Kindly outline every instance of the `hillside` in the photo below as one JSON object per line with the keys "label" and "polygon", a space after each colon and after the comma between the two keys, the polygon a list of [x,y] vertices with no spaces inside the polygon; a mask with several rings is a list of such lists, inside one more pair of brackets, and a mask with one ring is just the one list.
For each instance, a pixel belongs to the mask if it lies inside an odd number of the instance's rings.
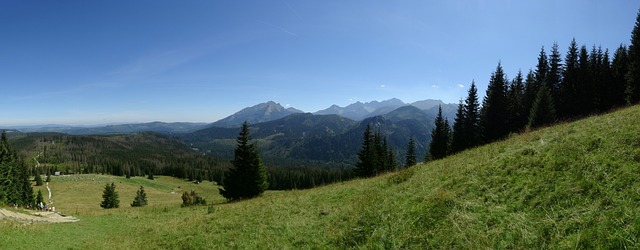
{"label": "hillside", "polygon": [[205,156],[189,147],[178,139],[155,133],[145,133],[122,135],[70,135],[54,133],[28,133],[12,135],[10,141],[31,167],[36,165],[36,159],[41,165],[43,171],[69,173],[104,173],[116,175],[144,176],[150,173],[169,175],[181,178],[192,179],[200,178],[219,181],[222,177],[222,173],[229,165],[227,160],[220,160]]}
{"label": "hillside", "polygon": [[[496,249],[597,248],[620,249],[640,247],[640,216],[637,212],[640,201],[640,125],[640,105],[612,113],[510,137],[503,141],[466,151],[439,161],[418,165],[401,172],[300,191],[268,192],[259,198],[227,204],[210,188],[205,189],[207,200],[217,203],[209,208],[181,208],[175,201],[151,202],[150,206],[140,209],[127,207],[111,210],[98,209],[96,190],[86,199],[66,199],[63,211],[79,218],[80,222],[68,224],[37,224],[22,226],[16,222],[0,222],[0,240],[6,248],[23,248],[33,245],[46,245],[55,248],[91,248],[95,249],[132,248],[329,248]],[[134,185],[144,185],[148,191],[150,201],[166,196],[178,183],[166,184],[164,176],[156,181],[139,181]],[[58,195],[75,192],[73,186],[98,188],[109,180],[90,181],[92,177],[66,183]],[[125,188],[121,194],[124,205],[134,194],[135,186],[116,178]]]}

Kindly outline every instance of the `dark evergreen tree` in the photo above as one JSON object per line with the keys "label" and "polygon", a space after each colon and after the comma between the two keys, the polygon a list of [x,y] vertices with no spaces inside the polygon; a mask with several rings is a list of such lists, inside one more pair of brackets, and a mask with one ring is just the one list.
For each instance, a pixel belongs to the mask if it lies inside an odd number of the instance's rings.
{"label": "dark evergreen tree", "polygon": [[42,202],[43,205],[46,204],[44,200],[43,195],[41,191],[42,190],[38,190],[36,197],[35,203],[38,208],[41,209],[41,207],[39,207]]}
{"label": "dark evergreen tree", "polygon": [[628,72],[626,76],[627,83],[626,90],[626,99],[627,103],[631,104],[635,104],[640,102],[640,11],[639,9],[637,16],[635,25],[632,31],[631,42],[628,52],[629,64]]}
{"label": "dark evergreen tree", "polygon": [[468,138],[466,138],[465,124],[466,122],[465,111],[463,102],[461,101],[458,105],[452,131],[452,138],[450,148],[450,153],[456,153],[461,151],[467,148],[468,142]]}
{"label": "dark evergreen tree", "polygon": [[106,209],[113,208],[118,208],[119,206],[119,196],[116,190],[115,189],[115,185],[113,182],[110,184],[106,184],[103,193],[102,198],[103,196],[103,200],[100,205],[101,207]]}
{"label": "dark evergreen tree", "polygon": [[460,104],[458,108],[454,124],[454,128],[452,134],[451,153],[455,153],[470,148],[480,145],[482,136],[481,132],[480,117],[480,108],[477,93],[477,89],[473,80],[468,91],[468,95],[465,100],[464,105]]}
{"label": "dark evergreen tree", "polygon": [[509,132],[515,132],[520,130],[525,127],[528,119],[526,116],[528,112],[525,111],[524,102],[525,89],[523,76],[521,71],[518,71],[517,75],[511,82],[509,86],[507,95],[508,101],[508,111],[509,116],[508,123],[508,128]]}
{"label": "dark evergreen tree", "polygon": [[532,108],[529,119],[528,127],[533,128],[537,128],[543,126],[548,125],[555,122],[556,116],[553,100],[551,95],[545,85],[540,89]]}
{"label": "dark evergreen tree", "polygon": [[234,159],[232,162],[233,167],[228,170],[225,174],[223,189],[218,190],[222,196],[229,200],[235,200],[255,197],[261,195],[268,186],[266,170],[261,161],[257,150],[257,146],[250,142],[249,126],[247,122],[244,122],[240,133],[236,141],[237,143],[234,154]]}
{"label": "dark evergreen tree", "polygon": [[410,136],[407,147],[407,152],[406,154],[404,167],[407,168],[417,164],[417,158],[415,146],[415,142],[412,136],[411,138]]}
{"label": "dark evergreen tree", "polygon": [[581,85],[578,88],[577,92],[578,104],[577,106],[578,110],[578,114],[581,116],[589,114],[591,111],[591,107],[592,99],[590,95],[591,91],[591,72],[589,60],[590,56],[586,46],[582,44],[580,51],[578,61],[578,78]]}
{"label": "dark evergreen tree", "polygon": [[562,86],[560,90],[560,97],[557,103],[558,109],[558,116],[564,118],[575,117],[579,115],[579,90],[581,86],[579,74],[579,49],[574,37],[571,42],[565,58],[565,66],[563,74]]}
{"label": "dark evergreen tree", "polygon": [[386,172],[386,168],[385,165],[387,157],[387,149],[385,144],[383,141],[381,134],[381,130],[378,126],[378,128],[375,134],[374,132],[373,147],[374,151],[373,156],[374,154],[374,175],[376,175],[380,173]]}
{"label": "dark evergreen tree", "polygon": [[146,206],[148,202],[147,199],[146,194],[144,190],[143,186],[140,186],[140,189],[137,191],[136,196],[131,204],[132,207]]}
{"label": "dark evergreen tree", "polygon": [[386,162],[387,171],[395,171],[397,167],[397,164],[394,151],[393,150],[389,148],[386,155],[387,155]]}
{"label": "dark evergreen tree", "polygon": [[443,117],[442,112],[441,106],[439,106],[439,110],[435,122],[435,127],[431,133],[432,139],[430,143],[429,152],[431,156],[434,160],[440,159],[446,157],[449,151],[449,144],[451,135],[450,132],[450,128],[447,120]]}
{"label": "dark evergreen tree", "polygon": [[50,181],[51,183],[51,173],[49,172],[48,171],[47,176],[45,182],[49,183]]}
{"label": "dark evergreen tree", "polygon": [[559,51],[558,43],[554,43],[552,47],[551,53],[549,57],[549,68],[544,82],[553,99],[554,104],[558,102],[561,97],[560,93],[562,86],[562,80],[563,66],[560,52]]}
{"label": "dark evergreen tree", "polygon": [[375,155],[374,151],[373,136],[371,130],[371,126],[368,124],[363,135],[363,140],[361,148],[358,154],[358,161],[356,164],[354,171],[355,175],[359,177],[372,177],[375,173],[374,169],[375,163],[375,159],[374,161]]}
{"label": "dark evergreen tree", "polygon": [[508,121],[507,98],[506,94],[507,90],[507,83],[508,81],[499,62],[496,70],[492,75],[488,86],[481,111],[481,120],[483,136],[483,140],[486,142],[491,142],[505,137],[508,133]]}
{"label": "dark evergreen tree", "polygon": [[14,204],[22,206],[30,206],[34,204],[34,198],[33,191],[29,177],[28,169],[22,160],[18,156],[17,152],[13,150],[11,146],[8,142],[7,134],[3,130],[0,140],[0,205],[5,204]]}
{"label": "dark evergreen tree", "polygon": [[42,178],[41,175],[40,171],[37,168],[34,172],[35,177],[34,177],[36,184],[36,186],[42,186],[44,183]]}
{"label": "dark evergreen tree", "polygon": [[610,87],[609,96],[606,98],[611,100],[611,105],[614,107],[623,106],[626,102],[625,90],[627,85],[625,77],[628,71],[629,61],[627,50],[626,46],[621,44],[619,48],[615,51],[611,67],[612,83]]}
{"label": "dark evergreen tree", "polygon": [[473,80],[470,87],[468,92],[468,96],[465,102],[465,129],[467,134],[467,138],[469,143],[467,146],[470,148],[477,146],[481,144],[482,136],[481,126],[480,119],[480,106],[478,97],[477,93],[477,89]]}

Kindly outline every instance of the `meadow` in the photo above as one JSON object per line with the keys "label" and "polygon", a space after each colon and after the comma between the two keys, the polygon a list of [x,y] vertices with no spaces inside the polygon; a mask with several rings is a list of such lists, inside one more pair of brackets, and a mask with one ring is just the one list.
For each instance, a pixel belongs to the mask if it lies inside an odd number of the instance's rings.
{"label": "meadow", "polygon": [[[46,248],[57,249],[225,249],[318,249],[335,248],[482,249],[609,248],[620,249],[640,247],[640,139],[640,105],[610,113],[511,136],[505,140],[473,149],[439,160],[369,179],[360,179],[307,190],[268,191],[258,198],[228,204],[218,193],[216,184],[209,182],[197,184],[167,176],[157,176],[155,180],[98,175],[54,176],[50,184],[57,211],[80,218],[80,222],[49,224],[0,221],[0,241],[4,249]],[[115,182],[120,198],[120,209],[102,209],[99,205],[105,184]],[[209,205],[181,208],[181,193],[192,189],[203,196]],[[141,184],[146,189],[149,206],[136,208],[128,206]],[[45,187],[35,187],[46,194]]]}

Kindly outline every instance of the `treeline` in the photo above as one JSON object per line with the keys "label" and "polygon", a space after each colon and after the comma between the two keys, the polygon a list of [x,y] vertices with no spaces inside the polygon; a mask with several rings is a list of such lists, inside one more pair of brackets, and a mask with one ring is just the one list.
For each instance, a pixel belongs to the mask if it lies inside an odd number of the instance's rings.
{"label": "treeline", "polygon": [[445,123],[436,121],[436,130],[440,133],[432,134],[430,153],[434,160],[466,149],[505,138],[509,134],[552,124],[559,121],[566,121],[604,112],[626,105],[632,105],[640,102],[640,11],[632,33],[631,46],[620,45],[615,51],[611,60],[609,50],[594,46],[588,49],[586,45],[579,46],[573,38],[563,59],[557,43],[553,44],[549,56],[543,47],[539,53],[536,67],[524,75],[520,70],[513,79],[509,80],[500,62],[492,74],[481,107],[478,98],[475,82],[472,82],[466,99],[460,102],[452,129]]}
{"label": "treeline", "polygon": [[[156,133],[144,133],[124,135],[102,135],[98,136],[78,135],[71,135],[52,133],[33,133],[13,137],[11,143],[19,150],[21,158],[30,161],[26,170],[27,176],[40,176],[35,173],[51,175],[58,171],[62,174],[85,174],[94,173],[121,176],[146,176],[151,178],[155,175],[171,176],[191,181],[200,182],[205,180],[223,183],[225,171],[231,166],[230,159],[207,156],[185,145],[181,140]],[[352,179],[352,169],[333,165],[326,166],[319,163],[300,167],[301,163],[286,162],[279,164],[275,161],[269,161],[267,170],[269,181],[269,189],[276,190],[302,189]],[[33,160],[34,156],[41,165],[38,169],[32,167],[37,163]]]}
{"label": "treeline", "polygon": [[28,168],[25,164],[23,160],[19,157],[17,153],[8,142],[7,134],[3,130],[0,140],[0,205],[15,205],[29,207],[35,203],[33,192],[29,178]]}
{"label": "treeline", "polygon": [[164,175],[196,181],[207,180],[221,182],[224,170],[230,165],[228,161],[203,155],[187,146],[177,139],[154,133],[144,133],[124,135],[92,136],[83,136],[47,133],[43,134],[35,133],[17,137],[13,141],[23,157],[28,159],[35,165],[35,160],[29,159],[37,154],[36,160],[41,164],[42,170],[45,174],[52,174],[58,172],[65,174],[84,174],[92,173],[107,174],[119,176],[143,176]]}

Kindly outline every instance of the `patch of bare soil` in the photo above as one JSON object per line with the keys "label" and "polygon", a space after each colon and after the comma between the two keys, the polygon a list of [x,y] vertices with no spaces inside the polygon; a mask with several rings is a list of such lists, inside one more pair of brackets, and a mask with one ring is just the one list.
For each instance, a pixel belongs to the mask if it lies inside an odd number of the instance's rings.
{"label": "patch of bare soil", "polygon": [[0,209],[0,219],[5,219],[23,222],[31,223],[35,222],[50,223],[75,222],[80,220],[71,216],[67,216],[59,213],[53,212],[47,212],[43,211],[33,212],[26,210],[25,211],[32,214],[29,214],[12,211],[5,209]]}

